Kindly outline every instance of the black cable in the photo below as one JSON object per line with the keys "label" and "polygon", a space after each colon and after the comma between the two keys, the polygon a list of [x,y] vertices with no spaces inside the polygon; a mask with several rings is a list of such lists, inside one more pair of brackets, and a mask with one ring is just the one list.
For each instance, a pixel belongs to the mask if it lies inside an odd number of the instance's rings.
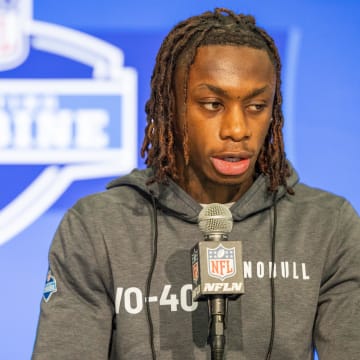
{"label": "black cable", "polygon": [[151,350],[153,360],[156,360],[156,354],[154,340],[154,331],[152,319],[151,314],[149,298],[150,296],[151,284],[157,258],[158,228],[156,202],[154,197],[151,193],[152,207],[152,216],[153,230],[154,228],[153,235],[153,250],[150,268],[146,282],[146,295],[145,293],[146,312],[149,329],[149,339]]}
{"label": "black cable", "polygon": [[277,211],[276,198],[277,192],[275,192],[273,198],[273,207],[274,211],[273,228],[272,236],[271,255],[272,266],[271,273],[270,285],[271,289],[271,331],[269,344],[267,353],[266,360],[270,360],[273,348],[275,331],[275,283],[274,279],[275,257],[276,232],[277,224]]}

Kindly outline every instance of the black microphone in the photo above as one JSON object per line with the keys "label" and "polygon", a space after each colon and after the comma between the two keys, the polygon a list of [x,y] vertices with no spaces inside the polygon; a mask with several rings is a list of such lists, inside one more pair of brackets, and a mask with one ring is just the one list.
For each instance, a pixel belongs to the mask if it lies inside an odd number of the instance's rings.
{"label": "black microphone", "polygon": [[205,241],[200,241],[192,248],[191,253],[192,279],[193,289],[192,293],[193,301],[198,301],[207,300],[209,305],[209,331],[208,342],[211,348],[211,360],[222,360],[225,348],[225,335],[227,308],[227,303],[228,299],[235,299],[239,296],[244,293],[244,287],[242,261],[242,243],[239,241],[228,241],[228,234],[232,231],[233,222],[232,215],[228,207],[222,204],[214,203],[205,206],[199,214],[198,220],[200,231],[203,233]]}

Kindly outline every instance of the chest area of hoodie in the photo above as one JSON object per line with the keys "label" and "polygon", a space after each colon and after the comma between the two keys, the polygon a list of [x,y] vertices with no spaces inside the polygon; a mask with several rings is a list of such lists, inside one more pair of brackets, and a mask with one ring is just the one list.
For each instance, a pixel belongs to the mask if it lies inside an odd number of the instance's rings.
{"label": "chest area of hoodie", "polygon": [[[198,241],[202,241],[203,237],[197,224],[188,223],[178,218],[158,212],[157,229],[151,216],[144,214],[129,217],[121,224],[112,223],[104,235],[109,251],[110,266],[113,276],[113,287],[117,313],[123,311],[130,314],[143,313],[147,301],[157,306],[167,308],[170,313],[195,311],[199,306],[191,301],[191,277],[190,250]],[[326,237],[331,237],[325,226],[315,227],[310,225],[311,217],[302,221],[290,214],[278,214],[275,238],[273,240],[274,212],[270,210],[252,216],[242,221],[235,222],[229,240],[242,241],[243,247],[242,257],[245,293],[242,297],[242,307],[247,307],[247,314],[269,315],[271,273],[275,278],[277,304],[287,304],[285,316],[291,316],[292,312],[296,314],[306,314],[310,318],[315,316],[316,307],[324,259],[326,255]],[[152,280],[149,298],[145,298],[146,283],[154,255],[154,243],[155,229],[157,233],[157,257]],[[271,253],[274,240],[275,242],[275,260],[273,264]]]}

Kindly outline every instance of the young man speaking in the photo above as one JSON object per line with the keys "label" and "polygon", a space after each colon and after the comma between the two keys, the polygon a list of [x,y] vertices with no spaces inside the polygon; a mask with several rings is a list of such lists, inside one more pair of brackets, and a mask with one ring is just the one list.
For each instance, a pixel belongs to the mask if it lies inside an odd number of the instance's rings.
{"label": "young man speaking", "polygon": [[229,207],[234,221],[229,240],[242,240],[246,294],[228,303],[225,358],[229,360],[242,359],[311,360],[315,347],[321,360],[360,359],[360,219],[345,199],[299,184],[296,172],[286,160],[283,143],[280,80],[281,65],[277,49],[271,37],[256,25],[253,17],[236,14],[226,9],[218,9],[188,19],[175,26],[165,39],[158,54],[151,82],[151,96],[146,105],[147,125],[141,154],[146,158],[147,170],[137,170],[112,182],[107,191],[81,200],[66,214],[57,232],[50,251],[48,281],[41,312],[33,359],[172,359],[209,360],[207,302],[191,302],[191,274],[189,251],[202,237],[197,224],[199,213],[205,204],[222,203]]}

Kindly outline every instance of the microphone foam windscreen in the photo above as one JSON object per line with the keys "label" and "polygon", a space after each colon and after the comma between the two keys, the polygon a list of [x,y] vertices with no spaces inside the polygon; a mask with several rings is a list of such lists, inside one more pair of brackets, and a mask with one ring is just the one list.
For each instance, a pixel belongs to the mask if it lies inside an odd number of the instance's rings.
{"label": "microphone foam windscreen", "polygon": [[223,234],[227,234],[231,232],[233,224],[232,214],[228,207],[222,204],[216,203],[206,205],[199,214],[198,220],[200,231],[205,235],[218,233]]}

